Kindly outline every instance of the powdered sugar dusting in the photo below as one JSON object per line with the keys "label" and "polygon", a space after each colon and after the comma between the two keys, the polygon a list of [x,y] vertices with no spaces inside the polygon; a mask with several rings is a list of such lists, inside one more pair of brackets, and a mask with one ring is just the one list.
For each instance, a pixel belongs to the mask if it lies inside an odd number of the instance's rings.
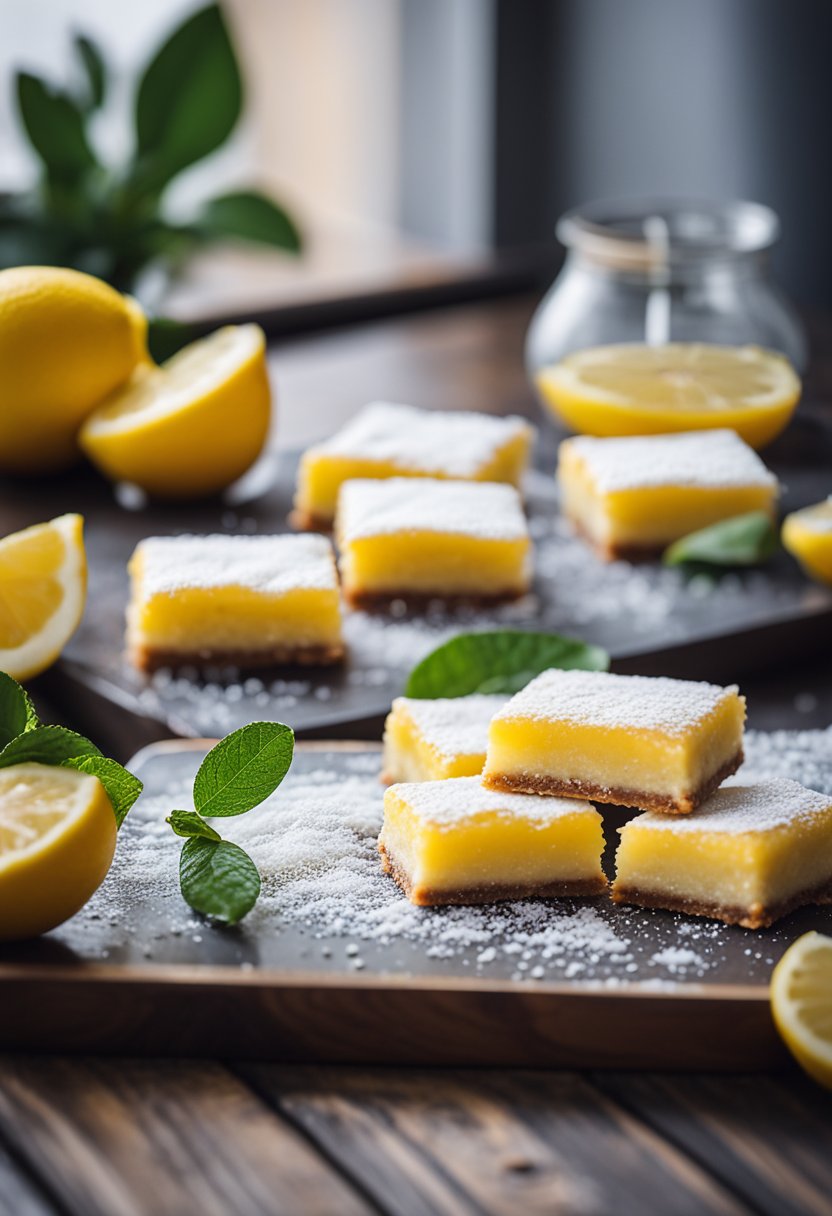
{"label": "powdered sugar dusting", "polygon": [[807,789],[795,781],[779,778],[756,783],[744,783],[740,777],[722,787],[690,815],[668,816],[647,812],[630,822],[640,828],[684,834],[707,832],[732,835],[754,832],[767,832],[802,822],[808,824],[829,813],[832,803],[830,795]]}
{"label": "powdered sugar dusting", "polygon": [[365,538],[398,533],[429,532],[460,535],[483,540],[522,540],[528,538],[528,529],[519,494],[514,487],[499,483],[436,480],[427,478],[393,478],[384,480],[357,479],[345,482],[340,491],[336,521],[336,529],[340,546]]}
{"label": "powdered sugar dusting", "polygon": [[706,488],[750,486],[777,487],[777,478],[767,468],[756,452],[733,431],[716,429],[665,435],[601,438],[582,436],[565,441],[584,463],[597,489],[605,493],[660,486],[696,486]]}
{"label": "powdered sugar dusting", "polygon": [[469,696],[428,700],[400,697],[393,702],[393,712],[410,718],[424,741],[440,755],[449,759],[456,756],[486,754],[489,721],[507,702],[507,696],[473,694]]}
{"label": "powdered sugar dusting", "polygon": [[725,699],[738,693],[736,686],[724,688],[708,683],[658,677],[624,676],[600,672],[550,670],[536,677],[495,716],[499,720],[514,720],[521,718],[612,728],[627,728],[660,731],[679,736],[703,720]]}
{"label": "powdered sugar dusting", "polygon": [[217,534],[204,536],[148,537],[136,548],[141,557],[141,594],[143,598],[188,589],[208,589],[230,586],[240,586],[268,594],[280,594],[296,588],[334,590],[338,587],[332,544],[323,536],[264,535],[234,536]]}
{"label": "powdered sugar dusting", "polygon": [[509,442],[525,435],[530,441],[534,430],[524,419],[514,416],[501,418],[474,412],[446,412],[420,409],[406,405],[379,402],[368,405],[334,436],[310,450],[310,456],[326,455],[396,465],[400,470],[427,474],[436,473],[452,477],[474,477]]}
{"label": "powdered sugar dusting", "polygon": [[495,814],[501,818],[523,820],[534,823],[542,827],[570,815],[589,814],[597,818],[597,813],[589,802],[580,800],[543,796],[501,793],[484,788],[479,777],[462,777],[449,779],[395,784],[388,789],[385,795],[385,806],[392,806],[397,798],[407,804],[422,821],[447,829],[461,824],[483,814]]}

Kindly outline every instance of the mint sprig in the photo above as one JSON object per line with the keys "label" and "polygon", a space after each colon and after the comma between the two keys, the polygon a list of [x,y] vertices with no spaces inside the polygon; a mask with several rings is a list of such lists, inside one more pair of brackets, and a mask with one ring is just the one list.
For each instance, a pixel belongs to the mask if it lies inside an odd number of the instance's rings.
{"label": "mint sprig", "polygon": [[515,694],[537,675],[550,668],[597,670],[606,671],[609,667],[609,655],[602,648],[560,635],[510,630],[459,634],[435,649],[411,671],[404,694],[417,699],[453,698],[476,693]]}
{"label": "mint sprig", "polygon": [[96,776],[101,782],[113,807],[116,823],[119,828],[143,788],[141,781],[115,761],[102,755],[99,748],[84,736],[63,726],[41,724],[31,701],[23,688],[7,674],[0,672],[0,769],[26,763],[36,763],[60,767],[69,767]]}
{"label": "mint sprig", "polygon": [[663,557],[664,565],[705,565],[725,567],[752,566],[760,564],[772,556],[778,545],[777,532],[769,515],[763,511],[754,511],[724,520],[679,539],[666,549]]}
{"label": "mint sprig", "polygon": [[288,772],[293,758],[294,736],[291,728],[281,723],[255,722],[237,730],[218,743],[205,757],[195,777],[193,789],[194,811],[173,810],[166,820],[177,835],[187,838],[180,856],[180,885],[183,897],[194,911],[230,926],[240,922],[256,903],[261,887],[260,875],[254,862],[240,846],[225,840],[206,819],[235,816],[252,809],[273,793]]}

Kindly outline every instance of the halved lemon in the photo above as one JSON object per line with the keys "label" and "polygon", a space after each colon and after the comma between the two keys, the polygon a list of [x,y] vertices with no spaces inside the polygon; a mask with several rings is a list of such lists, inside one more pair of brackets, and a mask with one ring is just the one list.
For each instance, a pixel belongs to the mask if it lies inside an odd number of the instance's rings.
{"label": "halved lemon", "polygon": [[258,325],[228,326],[184,348],[161,366],[139,368],[128,385],[114,394],[87,419],[78,438],[90,459],[112,480],[133,482],[151,494],[167,498],[199,497],[220,491],[243,474],[260,454],[267,436],[270,418],[270,391],[265,356],[265,337]]}
{"label": "halved lemon", "polygon": [[22,940],[45,933],[71,917],[89,900],[108,872],[114,855],[117,832],[114,810],[99,779],[73,769],[29,763],[0,769],[0,940]]}
{"label": "halved lemon", "polygon": [[798,559],[809,575],[832,586],[832,497],[822,502],[790,514],[785,518],[782,529],[783,546]]}
{"label": "halved lemon", "polygon": [[36,675],[54,662],[80,623],[86,600],[87,565],[83,541],[83,518],[76,514],[69,514],[10,535],[0,540],[0,668],[20,681]]}
{"label": "halved lemon", "polygon": [[755,449],[772,441],[787,426],[800,395],[801,383],[789,361],[781,355],[752,346],[733,347],[688,343],[672,343],[657,347],[638,344],[611,345],[579,351],[538,372],[537,386],[549,409],[575,431],[600,437],[720,428],[733,428]]}
{"label": "halved lemon", "polygon": [[770,989],[772,1014],[779,1031],[793,1055],[808,1074],[825,1087],[832,1088],[832,938],[813,931],[803,935],[788,949],[774,969]]}

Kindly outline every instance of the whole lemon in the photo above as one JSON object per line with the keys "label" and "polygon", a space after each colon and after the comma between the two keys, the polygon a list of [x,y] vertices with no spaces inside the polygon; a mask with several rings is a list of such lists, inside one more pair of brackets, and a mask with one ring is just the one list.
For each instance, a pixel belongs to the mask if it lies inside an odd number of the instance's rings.
{"label": "whole lemon", "polygon": [[0,271],[0,473],[47,473],[69,466],[79,455],[75,437],[83,420],[109,394],[126,381],[138,363],[146,360],[146,319],[135,302],[94,277],[68,269],[49,267],[19,267]]}

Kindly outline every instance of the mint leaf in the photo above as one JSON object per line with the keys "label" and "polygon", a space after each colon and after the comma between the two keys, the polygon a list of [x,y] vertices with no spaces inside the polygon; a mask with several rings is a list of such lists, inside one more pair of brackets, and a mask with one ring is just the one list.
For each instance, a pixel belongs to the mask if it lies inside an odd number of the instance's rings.
{"label": "mint leaf", "polygon": [[294,745],[294,736],[290,727],[276,722],[256,722],[239,729],[226,737],[211,750],[201,764],[194,782],[194,805],[199,814],[209,817],[231,816],[243,813],[258,805],[277,788],[291,765]]}
{"label": "mint leaf", "polygon": [[0,672],[0,748],[4,747],[20,734],[32,729],[38,725],[38,719],[33,703],[22,686],[5,672]]}
{"label": "mint leaf", "polygon": [[196,812],[183,810],[175,810],[167,817],[166,821],[177,835],[184,837],[200,837],[211,840],[218,841],[223,838]]}
{"label": "mint leaf", "polygon": [[417,699],[451,698],[477,693],[512,694],[523,688],[533,677],[550,668],[597,670],[606,671],[609,666],[609,655],[602,648],[559,635],[508,630],[457,635],[429,654],[411,671],[404,694]]}
{"label": "mint leaf", "polygon": [[114,811],[117,827],[121,826],[127,814],[137,799],[143,788],[143,783],[116,761],[97,754],[90,754],[83,756],[75,756],[62,761],[62,766],[75,768],[79,771],[96,776],[104,787]]}
{"label": "mint leaf", "polygon": [[259,872],[250,857],[237,845],[227,841],[192,837],[185,842],[180,859],[180,883],[183,896],[194,911],[231,925],[238,923],[253,907],[259,895],[261,885]]}
{"label": "mint leaf", "polygon": [[769,515],[763,511],[754,511],[731,518],[690,534],[673,543],[665,552],[663,558],[664,564],[674,566],[686,563],[698,563],[721,566],[752,566],[764,562],[775,552],[778,543],[777,532]]}
{"label": "mint leaf", "polygon": [[101,757],[99,749],[83,736],[67,728],[53,725],[44,726],[40,725],[26,731],[10,741],[0,752],[0,768],[23,763],[37,763],[59,766],[70,760],[87,756]]}

